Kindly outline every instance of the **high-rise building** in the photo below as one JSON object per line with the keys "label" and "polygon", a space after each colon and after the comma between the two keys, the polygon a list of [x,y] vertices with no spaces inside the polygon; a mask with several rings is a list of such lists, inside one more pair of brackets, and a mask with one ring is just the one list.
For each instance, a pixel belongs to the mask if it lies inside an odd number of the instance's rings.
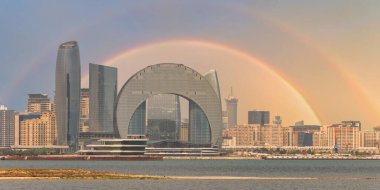
{"label": "high-rise building", "polygon": [[253,124],[264,125],[269,124],[270,120],[270,112],[268,111],[248,111],[248,124]]}
{"label": "high-rise building", "polygon": [[90,96],[90,132],[114,132],[114,109],[117,93],[117,69],[113,67],[104,66],[90,63],[89,68],[90,74],[89,78]]}
{"label": "high-rise building", "polygon": [[237,110],[238,100],[237,98],[233,96],[233,91],[231,87],[231,93],[228,98],[225,99],[227,111],[228,123],[228,127],[234,126],[237,125]]}
{"label": "high-rise building", "polygon": [[89,98],[89,88],[82,88],[80,92],[80,126],[79,131],[82,132],[88,132],[89,130],[89,104],[90,106]]}
{"label": "high-rise building", "polygon": [[179,140],[181,123],[180,103],[179,96],[171,94],[160,94],[151,97],[147,101],[147,120],[148,118],[147,133],[148,138],[150,141],[169,140]]}
{"label": "high-rise building", "polygon": [[30,119],[24,119],[20,122],[19,137],[20,141],[20,145],[25,146],[44,146],[55,145],[56,143],[56,122],[55,113],[53,112],[44,112],[37,118],[33,118],[33,116],[32,115]]}
{"label": "high-rise building", "polygon": [[71,151],[75,151],[78,147],[79,122],[80,114],[80,97],[81,75],[81,71],[79,49],[77,42],[73,41],[69,41],[71,42],[66,42],[60,45],[58,50],[56,66],[55,95],[57,125],[58,141],[58,145],[68,145]]}
{"label": "high-rise building", "polygon": [[7,147],[11,146],[15,144],[15,111],[13,110],[8,110],[6,106],[0,105],[0,147]]}
{"label": "high-rise building", "polygon": [[52,107],[52,105],[49,98],[47,94],[28,94],[27,111],[27,112],[32,113],[39,113],[51,111]]}

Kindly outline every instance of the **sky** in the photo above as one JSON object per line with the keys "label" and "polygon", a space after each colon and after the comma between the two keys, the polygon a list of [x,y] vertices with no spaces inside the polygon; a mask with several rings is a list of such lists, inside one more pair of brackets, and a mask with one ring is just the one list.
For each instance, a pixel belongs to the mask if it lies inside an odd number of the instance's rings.
{"label": "sky", "polygon": [[63,42],[75,40],[79,43],[82,72],[82,87],[88,87],[88,63],[102,64],[117,67],[119,74],[119,89],[129,77],[139,70],[147,66],[163,62],[171,62],[184,64],[202,73],[206,73],[209,69],[216,69],[220,80],[222,97],[227,97],[233,87],[233,95],[239,99],[238,110],[238,124],[247,123],[247,110],[271,110],[271,116],[280,115],[287,126],[302,119],[307,124],[325,124],[337,123],[343,120],[361,120],[365,129],[380,125],[380,91],[379,85],[380,62],[380,0],[328,0],[314,1],[292,0],[231,1],[223,0],[197,1],[144,0],[140,1],[100,1],[94,0],[68,1],[24,1],[0,0],[0,103],[18,111],[25,110],[28,93],[47,93],[52,98],[54,94],[55,67],[58,46]]}

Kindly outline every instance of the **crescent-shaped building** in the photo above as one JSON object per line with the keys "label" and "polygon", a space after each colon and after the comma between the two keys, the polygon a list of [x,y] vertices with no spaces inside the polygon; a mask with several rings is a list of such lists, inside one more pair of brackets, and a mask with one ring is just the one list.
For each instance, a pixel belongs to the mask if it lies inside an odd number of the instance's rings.
{"label": "crescent-shaped building", "polygon": [[132,76],[123,86],[118,95],[115,110],[115,132],[121,138],[125,138],[129,135],[136,134],[145,134],[146,127],[145,117],[146,119],[146,100],[151,97],[160,94],[173,94],[183,97],[189,101],[189,143],[196,145],[220,145],[222,140],[222,113],[220,93],[217,74],[215,70],[211,70],[204,76],[192,69],[181,64],[167,63],[163,63],[149,66],[141,70]]}

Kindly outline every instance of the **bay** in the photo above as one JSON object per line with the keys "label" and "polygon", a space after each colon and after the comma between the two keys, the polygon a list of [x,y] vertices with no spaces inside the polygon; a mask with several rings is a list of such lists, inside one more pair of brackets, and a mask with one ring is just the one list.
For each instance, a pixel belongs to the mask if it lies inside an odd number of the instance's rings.
{"label": "bay", "polygon": [[[376,160],[175,160],[153,161],[34,161],[0,161],[0,168],[30,168],[53,169],[83,169],[124,173],[167,176],[231,176],[276,178],[274,180],[207,180],[203,179],[179,180],[0,180],[0,189],[26,189],[30,190],[39,189],[103,189],[107,188],[130,189],[179,189],[183,190],[190,189],[296,189],[380,189],[380,161]],[[278,180],[277,178],[318,178],[318,180]]]}

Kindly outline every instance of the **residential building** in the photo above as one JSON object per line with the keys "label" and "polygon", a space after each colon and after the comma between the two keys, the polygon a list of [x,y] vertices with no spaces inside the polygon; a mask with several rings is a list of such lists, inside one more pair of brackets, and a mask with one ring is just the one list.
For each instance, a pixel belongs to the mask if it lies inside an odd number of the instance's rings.
{"label": "residential building", "polygon": [[43,112],[40,116],[39,118],[23,119],[20,123],[20,130],[19,128],[20,137],[19,135],[20,141],[20,145],[23,146],[45,146],[56,145],[57,141],[56,120],[55,113],[53,112]]}

